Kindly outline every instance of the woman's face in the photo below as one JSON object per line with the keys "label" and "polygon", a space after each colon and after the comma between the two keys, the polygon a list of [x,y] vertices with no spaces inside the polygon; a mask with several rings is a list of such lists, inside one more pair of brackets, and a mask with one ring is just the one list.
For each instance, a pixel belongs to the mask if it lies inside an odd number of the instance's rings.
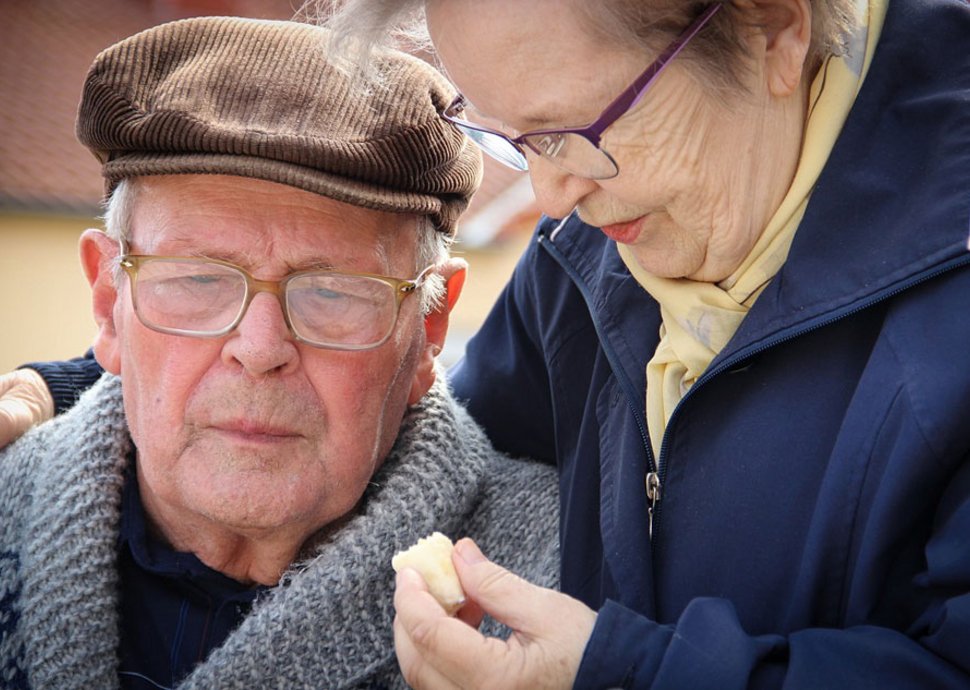
{"label": "woman's face", "polygon": [[[765,52],[764,40],[752,37],[755,52],[747,78],[749,83],[727,102],[694,77],[687,62],[677,57],[637,106],[607,130],[600,145],[618,162],[619,174],[613,179],[594,181],[571,175],[529,152],[530,173],[539,207],[549,216],[563,218],[575,208],[581,218],[616,241],[628,244],[641,267],[654,275],[716,282],[730,275],[749,252],[787,190],[797,164],[805,104],[802,92],[781,100],[772,94],[758,50]],[[656,58],[656,53],[615,46],[594,37],[567,3],[558,0],[430,0],[427,5],[428,26],[445,70],[476,110],[519,133],[540,128],[587,125]]]}

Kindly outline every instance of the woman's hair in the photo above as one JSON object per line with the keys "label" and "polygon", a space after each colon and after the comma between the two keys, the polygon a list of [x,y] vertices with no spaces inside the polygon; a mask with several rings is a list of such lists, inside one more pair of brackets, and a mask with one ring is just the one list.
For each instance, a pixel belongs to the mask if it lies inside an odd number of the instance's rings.
{"label": "woman's hair", "polygon": [[[105,212],[102,218],[107,236],[116,241],[128,240],[135,207],[141,189],[136,177],[122,180],[112,192],[105,205]],[[417,234],[416,263],[413,275],[400,277],[410,279],[430,265],[435,265],[448,259],[452,238],[437,230],[429,216],[417,216],[415,226]],[[436,272],[431,272],[419,293],[421,313],[426,315],[442,304],[445,294],[445,286],[443,278]],[[116,286],[123,278],[123,271],[119,264],[114,271],[114,278]]]}
{"label": "woman's hair", "polygon": [[[576,7],[593,31],[597,31],[601,37],[632,48],[646,47],[660,51],[709,6],[722,0],[697,0],[685,3],[681,0],[651,0],[647,3],[636,0],[612,0],[595,5],[577,2]],[[761,25],[757,4],[754,9],[740,9],[728,0],[724,8],[691,40],[679,59],[689,60],[696,66],[698,75],[712,86],[721,88],[741,85],[746,51],[745,30]],[[858,20],[855,0],[810,0],[812,11],[811,40],[806,62],[809,69],[813,69],[829,56],[844,54],[848,47],[848,40]]]}
{"label": "woman's hair", "polygon": [[[359,66],[364,66],[367,54],[373,46],[391,44],[411,50],[432,50],[424,19],[424,0],[308,0],[301,11],[304,18],[323,23],[332,28],[332,49],[342,54],[356,53]],[[708,6],[723,0],[648,0],[608,0],[594,3],[575,1],[573,7],[594,32],[605,40],[635,49],[661,50]],[[727,6],[685,48],[681,58],[695,64],[698,76],[714,88],[721,88],[741,85],[746,45],[743,39],[745,28],[758,25],[760,19],[754,11],[739,9],[728,0],[724,0]],[[828,55],[841,55],[846,51],[848,37],[857,21],[855,0],[812,0],[812,36],[807,63],[810,67],[819,65]]]}

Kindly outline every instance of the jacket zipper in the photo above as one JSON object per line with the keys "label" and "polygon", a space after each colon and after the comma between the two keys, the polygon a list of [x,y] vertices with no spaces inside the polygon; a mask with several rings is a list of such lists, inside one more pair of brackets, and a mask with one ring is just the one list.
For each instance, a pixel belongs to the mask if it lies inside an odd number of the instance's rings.
{"label": "jacket zipper", "polygon": [[658,508],[658,504],[661,498],[661,493],[662,485],[659,472],[650,471],[646,474],[645,481],[646,493],[648,500],[648,535],[652,544],[653,542],[654,516]]}
{"label": "jacket zipper", "polygon": [[[652,551],[658,549],[658,540],[654,538],[654,532],[659,530],[662,494],[667,472],[666,454],[668,443],[668,433],[662,438],[659,460],[654,457],[644,422],[638,413],[635,403],[637,399],[632,383],[626,376],[613,349],[609,347],[600,321],[592,304],[591,294],[584,280],[565,258],[550,238],[540,234],[536,240],[556,261],[567,274],[582,294],[604,353],[627,398],[628,405],[635,419],[648,462],[648,471],[645,476],[645,488],[648,501],[648,530]],[[876,295],[848,309],[831,313],[820,321],[776,337],[747,352],[741,350],[720,363],[716,368],[705,371],[676,406],[668,422],[667,428],[671,428],[680,410],[695,390],[726,370],[771,348],[833,323],[871,307],[919,284],[937,277],[951,270],[970,264],[970,255],[963,255],[925,273],[917,275],[903,283]],[[553,234],[557,233],[563,226],[568,218],[560,222]]]}

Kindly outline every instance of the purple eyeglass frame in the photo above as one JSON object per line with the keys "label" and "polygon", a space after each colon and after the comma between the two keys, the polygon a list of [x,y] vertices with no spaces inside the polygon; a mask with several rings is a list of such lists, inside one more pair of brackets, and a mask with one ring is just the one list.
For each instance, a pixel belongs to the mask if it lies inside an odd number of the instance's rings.
{"label": "purple eyeglass frame", "polygon": [[603,133],[622,116],[637,105],[662,72],[690,41],[723,6],[724,2],[718,2],[705,9],[635,80],[606,107],[595,121],[583,127],[533,130],[513,138],[499,131],[463,120],[459,120],[455,117],[464,110],[468,103],[460,92],[452,102],[441,114],[444,119],[461,129],[472,129],[498,136],[512,144],[524,155],[523,146],[527,146],[537,154],[542,156],[542,152],[528,142],[530,138],[553,134],[575,134],[583,137],[599,148]]}

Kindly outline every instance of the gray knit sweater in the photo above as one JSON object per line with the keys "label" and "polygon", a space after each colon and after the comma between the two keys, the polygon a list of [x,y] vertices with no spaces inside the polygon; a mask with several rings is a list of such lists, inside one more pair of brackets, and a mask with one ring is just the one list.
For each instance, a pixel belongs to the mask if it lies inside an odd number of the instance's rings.
{"label": "gray knit sweater", "polygon": [[[394,658],[391,554],[436,529],[455,537],[472,535],[491,558],[544,587],[558,585],[558,497],[553,468],[507,459],[492,450],[481,431],[439,383],[420,404],[408,413],[393,451],[372,482],[356,515],[337,531],[306,549],[308,555],[286,573],[281,584],[259,599],[241,624],[179,688],[358,688],[403,687]],[[131,445],[124,418],[119,379],[106,375],[68,414],[38,428],[0,453],[0,688],[118,688],[119,588],[116,564],[123,473]],[[487,623],[491,633],[500,629],[493,621]]]}

